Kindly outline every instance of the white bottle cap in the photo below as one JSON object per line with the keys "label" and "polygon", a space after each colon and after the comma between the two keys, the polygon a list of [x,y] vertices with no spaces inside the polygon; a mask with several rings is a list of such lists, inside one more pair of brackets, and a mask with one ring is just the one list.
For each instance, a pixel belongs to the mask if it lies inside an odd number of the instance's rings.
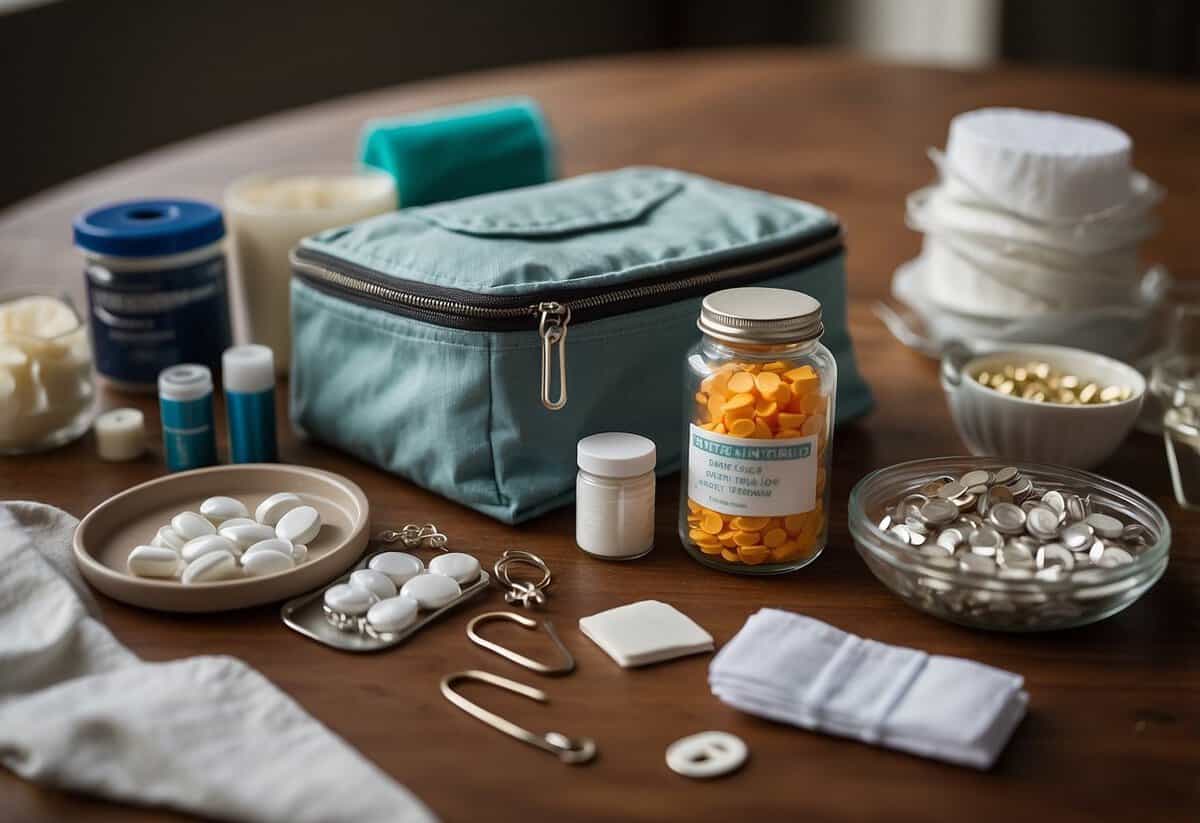
{"label": "white bottle cap", "polygon": [[653,441],[640,435],[628,433],[602,433],[585,437],[579,441],[577,449],[577,463],[579,468],[591,474],[614,478],[636,477],[652,471],[656,464],[656,447]]}
{"label": "white bottle cap", "polygon": [[225,350],[222,356],[223,385],[226,392],[249,393],[258,393],[272,388],[275,384],[274,361],[272,350],[268,346],[257,344],[245,344],[231,347]]}
{"label": "white bottle cap", "polygon": [[208,367],[198,364],[180,364],[163,370],[158,377],[158,390],[161,398],[178,402],[184,402],[199,399],[211,394],[213,389],[212,375]]}
{"label": "white bottle cap", "polygon": [[107,461],[124,461],[136,459],[144,453],[146,446],[146,436],[144,416],[140,410],[132,408],[119,408],[107,411],[97,416],[93,424],[99,457]]}

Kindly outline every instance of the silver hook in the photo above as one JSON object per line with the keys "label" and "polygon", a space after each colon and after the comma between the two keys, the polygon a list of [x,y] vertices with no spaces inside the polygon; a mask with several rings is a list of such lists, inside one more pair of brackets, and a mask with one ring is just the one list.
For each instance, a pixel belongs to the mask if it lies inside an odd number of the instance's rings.
{"label": "silver hook", "polygon": [[556,755],[562,762],[570,764],[583,764],[593,759],[596,753],[596,743],[590,738],[570,738],[558,732],[548,732],[543,735],[537,735],[471,702],[454,690],[454,684],[464,680],[474,680],[498,687],[542,703],[548,702],[547,696],[543,691],[503,677],[479,670],[468,670],[444,676],[440,685],[442,694],[453,704],[477,719],[514,738]]}
{"label": "silver hook", "polygon": [[[566,349],[565,345],[571,314],[570,308],[556,302],[543,302],[537,307],[540,315],[539,326],[539,335],[542,341],[541,384],[541,403],[549,410],[556,411],[562,409],[567,403]],[[558,349],[559,395],[555,401],[551,399],[550,394],[553,380],[552,367],[555,345]]]}
{"label": "silver hook", "polygon": [[565,660],[561,665],[549,666],[527,657],[479,635],[475,628],[480,624],[490,620],[506,620],[517,623],[528,629],[536,629],[539,621],[514,612],[489,612],[477,616],[468,623],[467,634],[471,641],[519,665],[538,673],[552,676],[568,674],[574,670],[576,665],[574,658],[562,642],[550,620],[542,621],[546,632]]}

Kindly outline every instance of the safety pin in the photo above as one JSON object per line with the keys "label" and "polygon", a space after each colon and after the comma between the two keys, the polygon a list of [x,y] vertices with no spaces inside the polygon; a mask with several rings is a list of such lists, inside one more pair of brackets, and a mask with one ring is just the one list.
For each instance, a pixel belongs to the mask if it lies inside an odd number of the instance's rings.
{"label": "safety pin", "polygon": [[590,738],[571,738],[557,732],[548,732],[543,735],[537,735],[471,702],[454,690],[453,686],[460,681],[473,680],[496,686],[542,703],[548,702],[547,695],[539,689],[493,674],[478,670],[468,670],[444,676],[440,685],[442,694],[453,704],[477,719],[510,736],[557,756],[562,762],[570,764],[583,764],[592,760],[597,752],[595,742]]}
{"label": "safety pin", "polygon": [[471,641],[519,665],[538,673],[551,676],[564,675],[574,671],[576,664],[574,658],[562,642],[549,619],[543,622],[546,633],[561,653],[565,662],[556,666],[549,666],[525,656],[481,636],[476,630],[477,625],[490,620],[506,620],[517,623],[525,628],[537,630],[538,620],[512,612],[491,612],[476,616],[467,624],[467,635]]}

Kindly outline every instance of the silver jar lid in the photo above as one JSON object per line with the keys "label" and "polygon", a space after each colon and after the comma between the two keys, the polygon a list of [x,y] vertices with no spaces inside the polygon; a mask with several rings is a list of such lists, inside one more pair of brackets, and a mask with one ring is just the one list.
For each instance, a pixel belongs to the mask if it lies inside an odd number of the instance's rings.
{"label": "silver jar lid", "polygon": [[797,343],[819,338],[823,332],[821,305],[816,299],[802,292],[785,289],[758,287],[743,287],[718,291],[704,298],[697,326],[707,335],[727,342],[768,343]]}

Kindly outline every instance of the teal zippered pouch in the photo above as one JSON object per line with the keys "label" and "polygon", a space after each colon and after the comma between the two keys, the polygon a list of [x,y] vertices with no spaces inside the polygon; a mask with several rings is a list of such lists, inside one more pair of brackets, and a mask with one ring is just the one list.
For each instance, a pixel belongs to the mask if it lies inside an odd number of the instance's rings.
{"label": "teal zippered pouch", "polygon": [[815,205],[668,169],[638,167],[395,212],[305,238],[293,252],[291,416],[298,430],[508,524],[526,520],[573,500],[577,440],[603,430],[640,433],[656,441],[660,475],[678,470],[684,434],[683,358],[698,336],[696,321],[702,296],[723,288],[750,284],[802,290],[823,303],[824,343],[838,359],[837,419],[841,421],[867,412],[872,398],[857,369],[847,328],[843,234],[836,217]]}

